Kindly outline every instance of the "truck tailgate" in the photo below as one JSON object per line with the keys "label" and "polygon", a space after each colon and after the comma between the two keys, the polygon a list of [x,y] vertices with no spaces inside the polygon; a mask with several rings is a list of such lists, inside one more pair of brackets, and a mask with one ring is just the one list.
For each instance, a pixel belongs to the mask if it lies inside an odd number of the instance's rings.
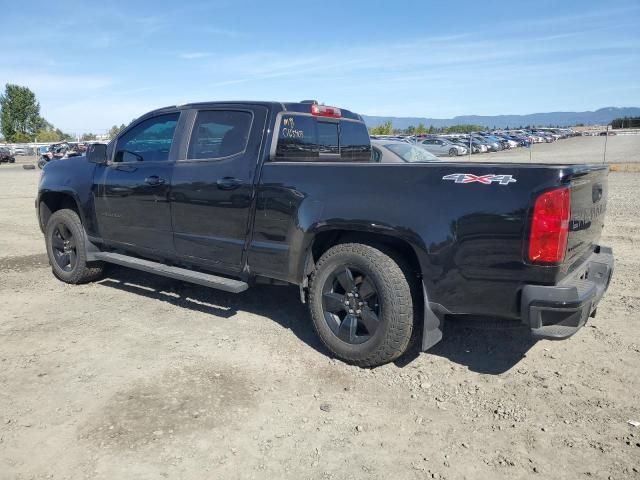
{"label": "truck tailgate", "polygon": [[607,194],[608,167],[603,165],[586,165],[573,172],[570,180],[571,198],[571,206],[567,247],[565,262],[570,265],[587,253],[593,251],[593,246],[598,243],[603,227],[606,208]]}

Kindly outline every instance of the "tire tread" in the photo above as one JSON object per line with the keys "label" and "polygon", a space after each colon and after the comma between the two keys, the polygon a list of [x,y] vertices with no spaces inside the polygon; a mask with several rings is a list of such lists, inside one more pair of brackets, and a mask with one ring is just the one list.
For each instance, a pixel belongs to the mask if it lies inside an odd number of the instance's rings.
{"label": "tire tread", "polygon": [[[311,275],[310,288],[310,299],[309,303],[315,331],[332,354],[350,363],[363,367],[374,367],[395,360],[405,352],[411,340],[414,322],[413,313],[413,304],[411,288],[406,276],[399,264],[388,254],[382,250],[370,245],[359,243],[343,243],[333,247],[323,254],[316,266],[316,271]],[[315,287],[314,283],[316,275],[332,258],[340,254],[355,254],[369,263],[371,268],[379,271],[383,284],[380,288],[390,291],[391,305],[387,306],[387,312],[391,311],[389,328],[383,342],[371,353],[364,357],[339,353],[323,337],[317,326],[317,322],[325,322],[321,312],[316,312],[314,308],[316,296],[322,294],[321,290],[322,286]]]}

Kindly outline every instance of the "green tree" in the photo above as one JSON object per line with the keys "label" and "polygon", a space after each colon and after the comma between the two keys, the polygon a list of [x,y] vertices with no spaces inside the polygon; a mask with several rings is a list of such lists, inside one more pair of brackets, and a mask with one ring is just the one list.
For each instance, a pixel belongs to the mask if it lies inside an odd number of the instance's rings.
{"label": "green tree", "polygon": [[27,142],[33,140],[37,131],[41,129],[45,126],[45,120],[40,117],[40,106],[36,99],[35,95],[29,88],[13,84],[6,84],[4,93],[0,95],[0,129],[6,141],[18,143]]}
{"label": "green tree", "polygon": [[95,134],[91,133],[84,133],[81,137],[80,141],[93,141],[97,139],[97,137]]}
{"label": "green tree", "polygon": [[120,126],[114,125],[110,128],[108,133],[110,138],[115,138],[120,132],[126,128],[125,124],[121,124]]}
{"label": "green tree", "polygon": [[380,125],[379,126],[370,128],[370,134],[375,135],[391,135],[394,133],[394,129],[391,121],[386,121]]}
{"label": "green tree", "polygon": [[72,141],[74,140],[74,136],[68,133],[66,133],[60,130],[61,129],[56,129],[55,131],[60,141]]}
{"label": "green tree", "polygon": [[32,137],[24,133],[19,132],[14,134],[13,134],[10,141],[12,143],[27,143],[32,141]]}
{"label": "green tree", "polygon": [[61,140],[58,134],[55,130],[41,130],[37,132],[36,137],[35,137],[38,142],[56,142],[60,140]]}
{"label": "green tree", "polygon": [[415,133],[416,129],[413,125],[410,125],[410,126],[406,128],[405,133],[409,135],[413,135]]}
{"label": "green tree", "polygon": [[423,135],[428,132],[424,124],[422,122],[420,123],[419,123],[415,130],[415,134],[418,135]]}

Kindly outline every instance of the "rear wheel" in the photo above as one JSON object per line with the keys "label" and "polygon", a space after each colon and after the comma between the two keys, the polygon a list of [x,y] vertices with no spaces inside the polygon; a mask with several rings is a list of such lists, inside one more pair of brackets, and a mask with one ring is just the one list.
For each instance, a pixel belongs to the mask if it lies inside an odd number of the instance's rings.
{"label": "rear wheel", "polygon": [[331,352],[344,361],[365,367],[377,366],[392,361],[404,353],[409,344],[413,329],[413,305],[410,285],[398,263],[383,251],[369,245],[349,243],[332,247],[319,260],[311,281],[309,306],[315,330],[324,344]]}
{"label": "rear wheel", "polygon": [[53,213],[47,223],[45,232],[47,251],[52,270],[55,276],[66,283],[77,284],[84,283],[96,280],[101,276],[104,270],[103,262],[88,263],[86,259],[85,236],[83,226],[77,213],[69,209],[62,209]]}

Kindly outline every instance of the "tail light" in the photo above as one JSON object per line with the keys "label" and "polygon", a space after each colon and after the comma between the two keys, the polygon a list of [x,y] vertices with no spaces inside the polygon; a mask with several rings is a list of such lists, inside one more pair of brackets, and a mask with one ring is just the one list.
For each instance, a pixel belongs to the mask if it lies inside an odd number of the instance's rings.
{"label": "tail light", "polygon": [[567,244],[570,213],[570,192],[569,188],[564,187],[543,193],[537,198],[535,202],[530,234],[528,255],[531,262],[538,263],[561,263],[564,259]]}
{"label": "tail light", "polygon": [[324,105],[312,104],[311,107],[311,114],[317,116],[329,117],[336,118],[341,118],[341,112],[339,108]]}

